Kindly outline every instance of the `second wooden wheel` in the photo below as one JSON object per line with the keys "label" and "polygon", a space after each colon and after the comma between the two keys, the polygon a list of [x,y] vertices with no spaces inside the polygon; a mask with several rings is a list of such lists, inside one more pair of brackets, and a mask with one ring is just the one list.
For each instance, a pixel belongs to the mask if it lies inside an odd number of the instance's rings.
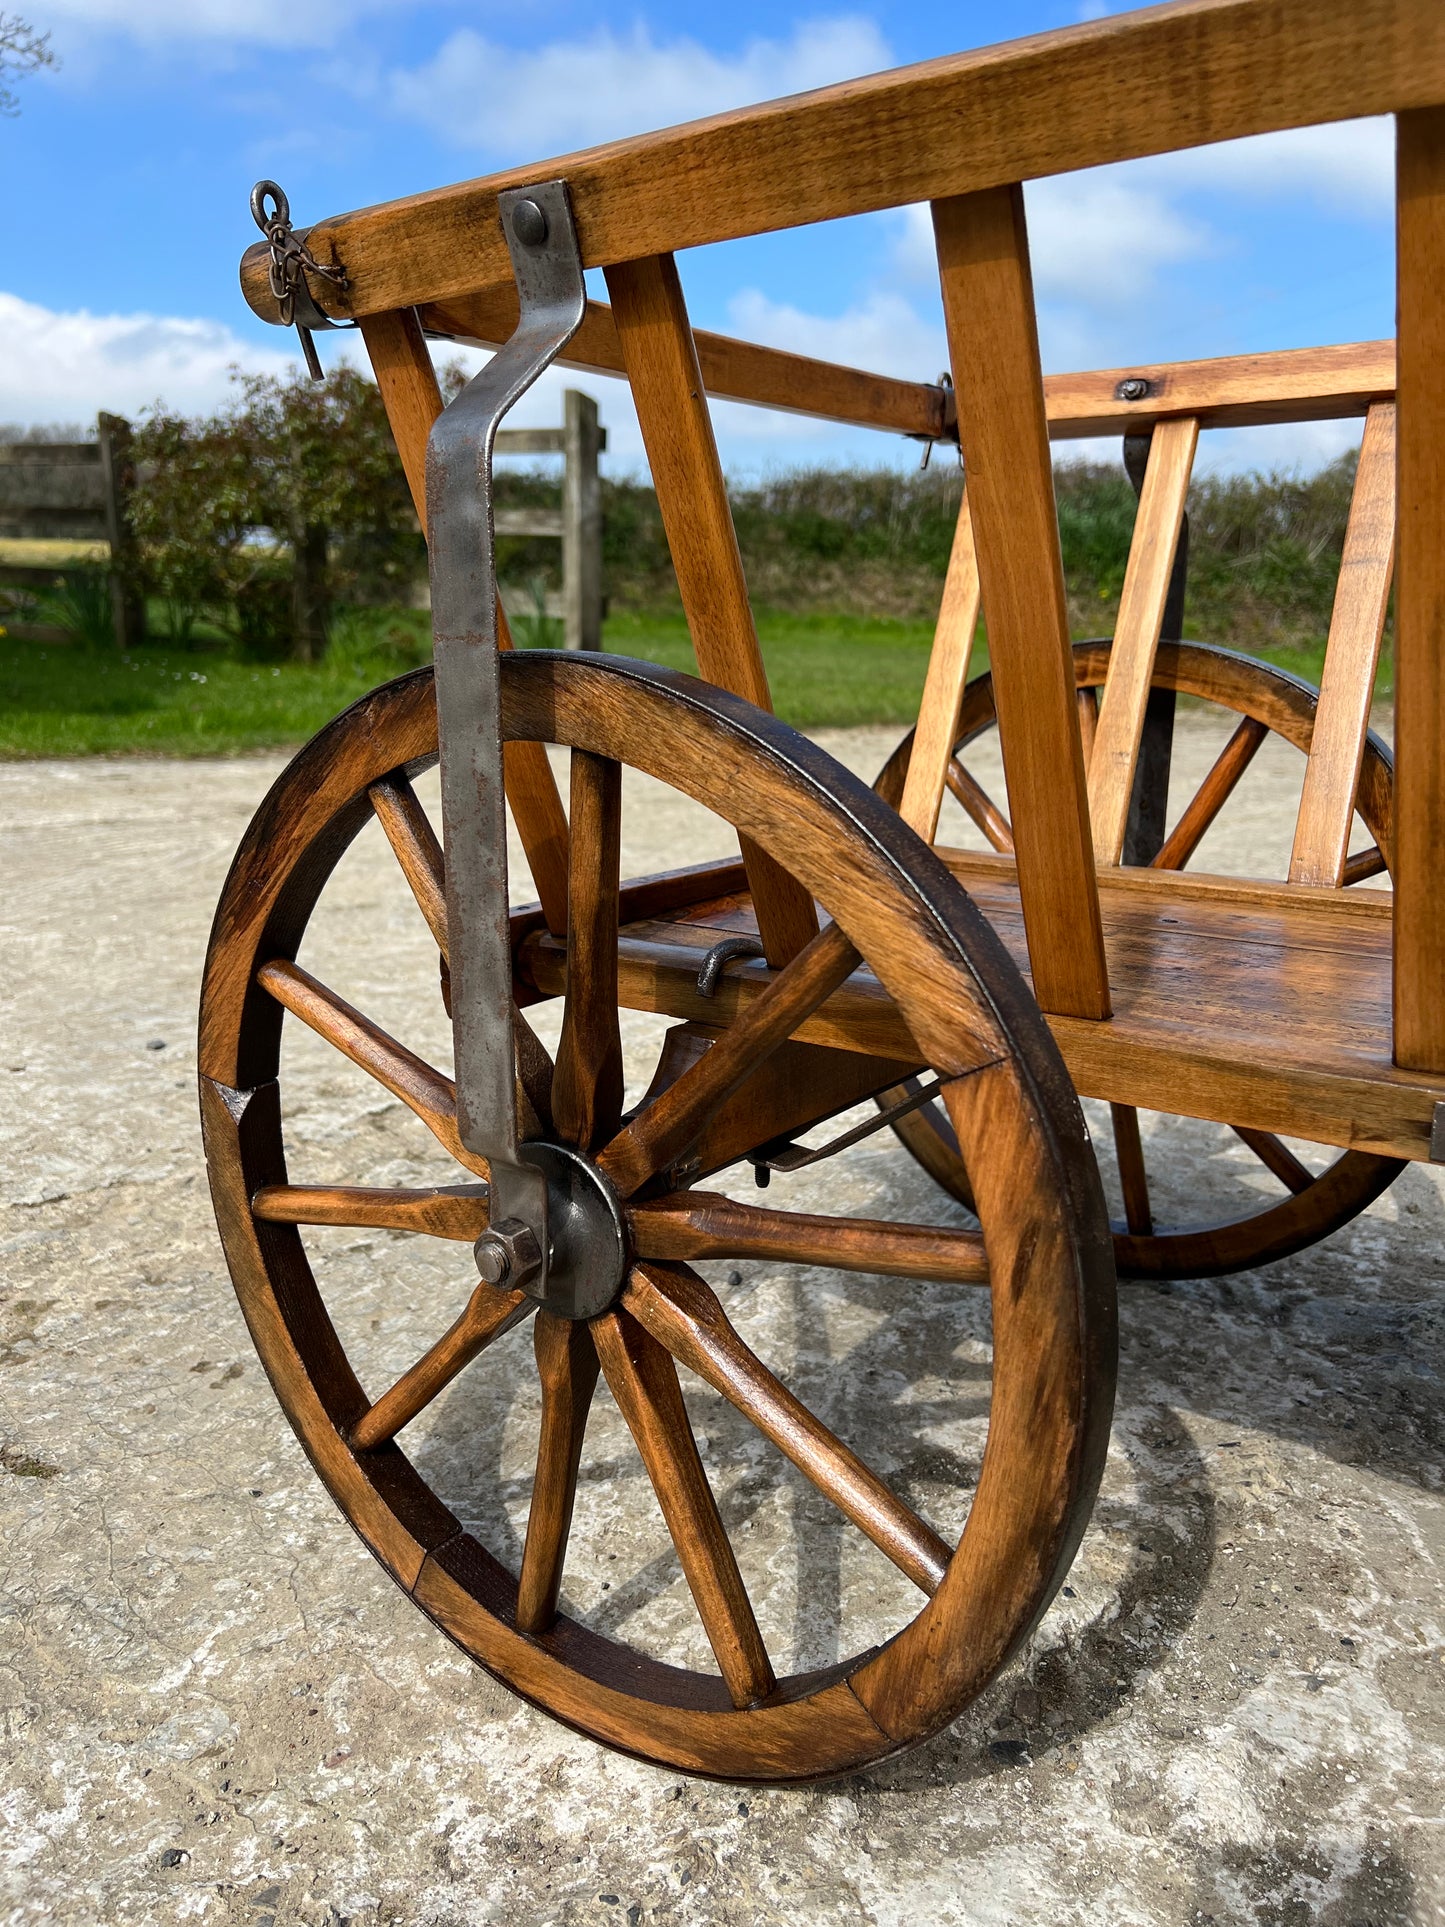
{"label": "second wooden wheel", "polygon": [[[364,826],[378,820],[446,960],[440,851],[411,783],[436,758],[436,712],[429,671],[378,689],[324,729],[279,778],[242,843],[217,911],[202,1000],[200,1063],[208,1165],[228,1261],[254,1340],[287,1415],[339,1507],[401,1588],[470,1655],[520,1694],[597,1739],[670,1766],[740,1780],[808,1780],[860,1767],[935,1732],[983,1688],[1042,1611],[1072,1559],[1098,1483],[1112,1407],[1113,1275],[1102,1195],[1073,1087],[1016,969],[942,866],[873,794],[772,718],[688,678],[613,659],[530,654],[503,658],[503,735],[571,752],[565,998],[555,1065],[527,1024],[519,1025],[519,1099],[534,1157],[555,1175],[552,1263],[576,1280],[574,1315],[536,1312],[529,1337],[508,1333],[535,1309],[524,1294],[478,1280],[466,1248],[488,1224],[486,1175],[458,1141],[453,1084],[296,960],[339,859]],[[950,1315],[929,1356],[944,1370],[980,1284],[992,1294],[992,1360],[986,1442],[965,1524],[946,1538],[760,1359],[693,1262],[734,1257],[873,1279],[907,1305],[933,1280]],[[708,1034],[664,1055],[648,1092],[625,1107],[619,1009],[649,984],[646,944],[626,936],[619,862],[623,765],[700,802],[800,882],[823,911],[822,931],[784,966],[733,977]],[[903,1576],[913,1592],[897,1623],[824,1668],[778,1677],[749,1592],[747,1547],[734,1547],[685,1406],[679,1369],[723,1400]],[[981,1230],[778,1210],[690,1187],[755,1148],[757,1093],[780,1051],[790,1051],[784,1083],[813,1120],[853,1107],[904,1071],[941,1080],[942,1103],[968,1158]],[[687,1666],[613,1637],[569,1602],[567,1548],[590,1425],[620,1417],[650,1483],[713,1662]],[[411,1109],[452,1161],[451,1184],[294,1184],[287,1173],[288,1120],[317,1070],[317,1039]],[[433,1457],[399,1441],[478,1357],[469,1395],[506,1401],[533,1372],[539,1410],[524,1542],[514,1563],[476,1521],[487,1496],[464,1503],[432,1482]],[[434,1340],[385,1390],[373,1378],[326,1248],[331,1226],[386,1228],[432,1244]],[[519,1002],[537,1001],[527,950],[540,919],[514,922]],[[615,1415],[591,1412],[599,1376],[611,1390]],[[666,1556],[633,1584],[668,1584]],[[858,1412],[834,1415],[858,1439]],[[356,973],[379,968],[369,945]]]}
{"label": "second wooden wheel", "polygon": [[[1378,1198],[1405,1166],[1398,1159],[1357,1151],[1326,1151],[1310,1165],[1274,1134],[1236,1126],[1232,1132],[1285,1195],[1272,1198],[1245,1191],[1236,1212],[1199,1222],[1158,1222],[1151,1199],[1137,1112],[1127,1105],[1109,1106],[1124,1218],[1113,1226],[1117,1275],[1130,1279],[1179,1279],[1223,1275],[1284,1258],[1329,1236]],[[1207,644],[1160,643],[1152,686],[1230,712],[1239,719],[1202,784],[1181,812],[1152,862],[1160,869],[1183,869],[1226,805],[1243,775],[1271,732],[1304,752],[1310,747],[1319,696],[1309,684],[1269,664]],[[1012,851],[1012,830],[1006,815],[966,766],[966,752],[997,725],[991,676],[970,682],[961,705],[958,735],[948,775],[949,791],[995,850]],[[1371,732],[1365,742],[1356,806],[1374,844],[1349,860],[1347,885],[1388,871],[1393,849],[1393,764],[1389,747]],[[931,1102],[910,1112],[893,1126],[902,1141],[935,1181],[966,1206],[972,1199],[969,1167],[945,1113]],[[1109,641],[1076,643],[1072,654],[1084,728],[1090,728],[1109,669]],[[912,736],[901,743],[875,784],[895,804],[902,794]],[[894,1102],[903,1090],[883,1094],[882,1102]]]}

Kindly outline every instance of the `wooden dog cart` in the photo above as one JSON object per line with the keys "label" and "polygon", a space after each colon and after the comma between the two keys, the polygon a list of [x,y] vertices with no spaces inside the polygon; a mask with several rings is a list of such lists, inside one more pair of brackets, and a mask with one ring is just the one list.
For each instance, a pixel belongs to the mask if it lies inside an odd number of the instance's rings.
{"label": "wooden dog cart", "polygon": [[[1409,1159],[1445,1159],[1445,523],[1445,24],[1437,0],[1193,0],[899,71],[321,222],[299,237],[275,222],[241,267],[247,300],[271,321],[359,323],[432,550],[437,667],[370,693],[302,750],[259,809],[224,891],[205,968],[200,1085],[215,1205],[237,1291],[276,1392],[328,1489],[374,1554],[439,1627],[513,1689],[595,1738],[673,1767],[746,1780],[806,1780],[857,1768],[936,1732],[983,1688],[1037,1620],[1070,1566],[1100,1477],[1113,1398],[1115,1273],[1199,1276],[1292,1252],[1359,1211]],[[1021,183],[1044,175],[1307,124],[1392,113],[1398,136],[1398,342],[1043,379],[1039,359]],[[918,726],[870,791],[773,717],[708,411],[709,393],[960,445],[968,477]],[[492,589],[489,446],[504,409],[552,358],[630,382],[703,682],[616,658],[509,650]],[[949,1544],[761,1363],[690,1259],[831,1268],[991,1291],[993,1360],[987,1443],[962,1538]],[[1201,429],[1356,415],[1365,426],[1322,689],[1180,635],[1185,495]],[[921,201],[931,202],[954,387],[892,380],[690,330],[676,250]],[[678,1363],[731,1402],[917,1586],[920,1606],[891,1636],[821,1672],[776,1678],[681,1401]],[[717,1663],[714,1671],[665,1665],[558,1610],[565,1550],[598,1369],[636,1440]],[[414,1056],[294,960],[341,852],[378,819],[438,945],[456,1044],[457,1082]],[[543,1413],[524,1552],[515,1576],[447,1509],[395,1439],[482,1349],[531,1311]],[[454,1158],[464,1182],[416,1190],[288,1183],[279,1077],[284,1017],[306,1024],[415,1112]],[[480,1283],[435,1345],[378,1398],[362,1389],[306,1255],[332,1225],[385,1227],[474,1244]],[[786,1212],[700,1187],[726,1167],[797,1168],[799,1133],[864,1103],[975,1216],[930,1225]],[[1069,643],[1049,438],[1122,433],[1141,503],[1113,642]],[[1225,1225],[1155,1225],[1136,1109],[1232,1125],[1281,1185]],[[1271,731],[1309,756],[1287,877],[1256,881],[1183,872],[1201,837]],[[631,882],[618,878],[623,764],[702,802],[738,832],[738,859]],[[1174,695],[1234,711],[1234,731],[1198,794],[1165,820]],[[619,1006],[673,1018],[647,1093],[624,1112]],[[444,414],[427,336],[508,345]],[[1111,1104],[1126,1220],[1112,1229],[1076,1090]],[[1396,756],[1366,729],[1394,563]],[[540,901],[506,919],[500,743],[507,796]],[[969,747],[996,725],[1007,773],[1008,816],[967,765]],[[946,789],[988,837],[988,851],[932,848]],[[438,758],[439,717],[446,858],[411,781]],[[555,1066],[524,1015],[547,998],[566,1000]],[[967,679],[980,601],[988,622],[991,674]],[[571,752],[565,812],[544,745]],[[611,306],[585,300],[582,267],[603,269]],[[1322,1172],[1304,1162],[1302,1140],[1336,1149]]]}

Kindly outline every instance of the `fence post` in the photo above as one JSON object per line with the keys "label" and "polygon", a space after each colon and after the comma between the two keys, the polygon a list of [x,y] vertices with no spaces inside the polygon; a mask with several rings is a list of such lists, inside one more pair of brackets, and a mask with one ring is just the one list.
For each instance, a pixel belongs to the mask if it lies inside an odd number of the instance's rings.
{"label": "fence post", "polygon": [[131,452],[132,428],[127,419],[101,411],[96,420],[101,463],[106,533],[110,549],[109,586],[115,639],[119,649],[125,651],[143,638],[145,627],[145,611],[139,588],[136,549],[129,499],[136,480]]}
{"label": "fence post", "polygon": [[601,645],[602,601],[601,564],[601,512],[598,454],[603,442],[596,401],[583,392],[569,389],[564,392],[563,575],[564,646],[568,649],[598,650]]}

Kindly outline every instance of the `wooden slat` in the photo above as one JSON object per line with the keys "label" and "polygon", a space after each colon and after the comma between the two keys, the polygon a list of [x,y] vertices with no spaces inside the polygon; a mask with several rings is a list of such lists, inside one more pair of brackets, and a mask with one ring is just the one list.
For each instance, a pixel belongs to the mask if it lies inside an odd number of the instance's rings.
{"label": "wooden slat", "polygon": [[987,609],[991,666],[1036,995],[1043,1009],[1102,1019],[1109,1014],[1109,990],[1102,943],[1049,448],[1045,421],[1022,191],[1017,185],[935,204],[933,211],[944,303],[984,605]]}
{"label": "wooden slat", "polygon": [[534,1328],[534,1348],[542,1394],[542,1415],[537,1460],[518,1587],[516,1620],[517,1630],[534,1635],[547,1631],[555,1619],[574,1506],[585,1429],[598,1373],[598,1358],[586,1323],[559,1318],[544,1310],[537,1312]]}
{"label": "wooden slat", "polygon": [[[1364,415],[1372,403],[1393,398],[1395,382],[1394,342],[1376,341],[1044,376],[1044,389],[1050,436],[1055,440],[1143,432],[1166,415],[1192,414],[1206,427],[1243,427]],[[709,396],[924,438],[947,437],[957,424],[953,391],[937,384],[901,380],[695,329],[699,366]],[[497,287],[421,308],[419,317],[427,331],[482,347],[495,347],[510,337],[519,316],[515,288]],[[589,302],[584,323],[557,365],[616,376],[624,373],[612,312],[605,303]],[[1143,386],[1136,399],[1120,392],[1126,383]]]}
{"label": "wooden slat", "polygon": [[448,956],[443,849],[427,815],[406,776],[396,773],[372,785],[368,793],[376,816],[445,962]]}
{"label": "wooden slat", "polygon": [[686,1267],[643,1264],[633,1268],[623,1299],[629,1311],[668,1352],[728,1399],[928,1596],[937,1591],[953,1550],[774,1376],[741,1339],[709,1286]]}
{"label": "wooden slat", "polygon": [[734,1703],[742,1708],[770,1694],[776,1681],[738,1568],[700,1459],[671,1356],[625,1312],[616,1309],[594,1320],[591,1328],[604,1375],[633,1436],[655,1491],[704,1628]]}
{"label": "wooden slat", "polygon": [[454,1083],[371,1022],[364,1015],[298,965],[284,958],[264,964],[256,973],[256,982],[293,1014],[405,1104],[419,1117],[457,1161],[483,1177],[488,1177],[488,1162],[465,1149],[458,1134]]}
{"label": "wooden slat", "polygon": [[705,1054],[631,1121],[603,1152],[598,1165],[625,1198],[688,1149],[701,1134],[718,1106],[803,1024],[804,1019],[848,977],[858,962],[858,954],[836,924],[832,924],[772,980],[765,991],[738,1013]]}
{"label": "wooden slat", "polygon": [[938,1226],[770,1210],[707,1192],[692,1190],[633,1205],[629,1219],[638,1256],[665,1259],[744,1257],[893,1276],[986,1284],[990,1276],[981,1233]]}
{"label": "wooden slat", "polygon": [[[672,559],[701,675],[767,710],[771,703],[722,471],[676,265],[670,257],[656,257],[610,271],[608,279],[620,341]],[[744,842],[743,853],[758,915],[760,936],[770,962],[779,965],[798,953],[818,930],[809,894],[763,851]]]}
{"label": "wooden slat", "polygon": [[[422,529],[427,530],[425,483],[427,440],[443,405],[431,355],[414,310],[409,308],[365,317],[360,326]],[[567,875],[567,824],[543,745],[517,741],[504,750],[506,792],[550,928],[559,933],[566,929]],[[497,610],[500,647],[512,648],[510,628],[499,600]]]}
{"label": "wooden slat", "polygon": [[474,1244],[489,1223],[489,1191],[486,1185],[412,1188],[275,1184],[262,1187],[252,1199],[252,1214],[266,1222],[353,1228],[385,1228]]}
{"label": "wooden slat", "polygon": [[575,748],[571,753],[571,879],[569,905],[567,995],[551,1093],[554,1124],[565,1141],[588,1153],[615,1133],[622,1111],[624,1076],[617,993],[618,898],[621,798],[621,765]]}
{"label": "wooden slat", "polygon": [[1147,704],[1198,437],[1198,420],[1188,417],[1162,422],[1154,428],[1126,571],[1107,678],[1098,715],[1088,773],[1088,792],[1096,860],[1112,866],[1122,859]]}
{"label": "wooden slat", "polygon": [[967,492],[960,505],[900,809],[901,817],[927,841],[933,841],[957,733],[959,711],[967,679],[980,607],[978,568]]}
{"label": "wooden slat", "polygon": [[351,1442],[357,1450],[370,1450],[389,1441],[439,1395],[488,1345],[535,1310],[535,1302],[520,1290],[506,1291],[480,1280],[463,1312],[446,1333],[375,1402],[353,1428]]}
{"label": "wooden slat", "polygon": [[1395,540],[1395,405],[1376,404],[1367,417],[1346,532],[1315,721],[1290,862],[1289,880],[1303,884],[1337,886],[1344,882],[1359,777],[1390,590]]}
{"label": "wooden slat", "polygon": [[1420,1070],[1445,1071],[1445,892],[1440,885],[1441,852],[1445,849],[1445,300],[1445,108],[1399,116],[1397,242],[1399,368],[1398,475],[1398,556],[1396,594],[1396,842],[1395,865],[1394,1042],[1396,1063]]}
{"label": "wooden slat", "polygon": [[[1188,0],[916,65],[529,166],[318,223],[306,236],[318,259],[346,267],[348,311],[360,315],[440,299],[512,280],[496,199],[506,187],[560,177],[569,182],[585,265],[598,266],[874,210],[949,197],[1028,179],[1289,127],[1432,105],[1445,97],[1445,13],[1435,0]],[[274,319],[262,243],[243,262],[243,289],[255,310]]]}

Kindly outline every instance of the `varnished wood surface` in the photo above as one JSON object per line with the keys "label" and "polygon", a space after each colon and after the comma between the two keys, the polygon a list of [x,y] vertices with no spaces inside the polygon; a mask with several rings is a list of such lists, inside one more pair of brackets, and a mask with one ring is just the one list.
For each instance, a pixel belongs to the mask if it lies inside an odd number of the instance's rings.
{"label": "varnished wood surface", "polygon": [[629,1313],[675,1357],[736,1406],[770,1440],[927,1595],[937,1592],[953,1550],[774,1376],[739,1337],[711,1288],[687,1267],[643,1264],[634,1267],[624,1297]]}
{"label": "varnished wood surface", "polygon": [[[1045,403],[1051,439],[1133,433],[1164,417],[1189,413],[1205,427],[1237,427],[1363,415],[1372,403],[1393,398],[1395,382],[1394,342],[1385,340],[1159,364],[1150,363],[1044,376]],[[952,391],[933,383],[902,381],[699,330],[695,338],[705,390],[712,396],[935,440],[954,431],[957,413]],[[440,335],[490,348],[501,344],[515,329],[518,311],[514,288],[500,287],[423,308],[421,321]],[[620,376],[625,372],[612,313],[606,303],[589,302],[585,322],[557,364]],[[1146,392],[1131,400],[1118,392],[1126,381],[1143,384]]]}
{"label": "varnished wood surface", "polygon": [[[615,321],[671,556],[701,676],[767,710],[771,700],[688,315],[675,262],[668,256],[631,262],[609,274]],[[818,929],[812,902],[789,875],[761,849],[744,841],[742,851],[757,912],[761,938],[771,963],[783,964],[806,944]]]}
{"label": "varnished wood surface", "polygon": [[251,1202],[256,1218],[269,1222],[302,1225],[393,1229],[473,1244],[489,1222],[487,1185],[411,1188],[275,1184],[260,1188]]}
{"label": "varnished wood surface", "polygon": [[441,1393],[487,1346],[534,1310],[536,1304],[520,1290],[507,1291],[479,1280],[458,1320],[360,1418],[351,1433],[351,1443],[357,1451],[370,1450],[387,1443]]}
{"label": "varnished wood surface", "polygon": [[[1445,96],[1445,17],[1433,0],[1185,0],[1168,5],[873,76],[321,221],[306,233],[318,260],[345,266],[348,312],[364,314],[447,298],[512,280],[496,199],[506,187],[560,177],[569,182],[585,265],[596,267],[732,238],[944,197],[1280,128],[1430,106]],[[273,319],[276,307],[265,288],[266,247],[258,243],[242,260],[242,288],[255,310]],[[323,306],[336,301],[320,284]]]}
{"label": "varnished wood surface", "polygon": [[632,1206],[629,1221],[639,1256],[660,1259],[724,1257],[753,1258],[896,1276],[982,1284],[989,1280],[981,1233],[912,1223],[822,1216],[742,1204],[724,1196],[691,1190]]}
{"label": "varnished wood surface", "polygon": [[[1160,419],[1187,413],[1204,427],[1237,427],[1362,416],[1372,403],[1393,399],[1395,383],[1394,342],[1386,340],[1046,375],[1043,386],[1051,440],[1140,432]],[[903,381],[695,329],[700,371],[709,396],[935,440],[956,432],[956,405],[952,390],[931,382]],[[422,324],[444,337],[495,348],[511,336],[519,314],[514,288],[499,287],[421,309]],[[588,302],[586,319],[556,365],[620,376],[625,372],[612,313],[606,303]],[[1119,392],[1124,382],[1142,383],[1145,391],[1132,400]]]}
{"label": "varnished wood surface", "polygon": [[1368,414],[1361,446],[1321,680],[1319,706],[1301,796],[1289,872],[1291,882],[1336,886],[1344,883],[1361,765],[1391,587],[1395,541],[1395,405],[1378,403]]}
{"label": "varnished wood surface", "polygon": [[643,1458],[704,1627],[735,1706],[746,1707],[765,1698],[777,1684],[737,1563],[706,1477],[683,1402],[672,1356],[626,1311],[605,1312],[591,1327],[602,1369]]}
{"label": "varnished wood surface", "polygon": [[934,204],[933,219],[982,596],[986,612],[1000,742],[1012,801],[1013,832],[1037,999],[1044,1010],[1098,1019],[1109,1015],[1110,993],[1102,945],[1050,454],[1044,417],[1036,320],[1021,187],[1013,185]]}
{"label": "varnished wood surface", "polygon": [[1397,293],[1399,353],[1398,485],[1399,509],[1396,591],[1396,756],[1397,844],[1395,855],[1395,1056],[1400,1064],[1445,1075],[1445,890],[1441,886],[1441,863],[1445,842],[1445,493],[1445,160],[1445,107],[1399,116],[1397,148]]}
{"label": "varnished wood surface", "polygon": [[1096,859],[1103,864],[1118,864],[1122,858],[1157,648],[1160,638],[1199,432],[1197,418],[1185,417],[1160,423],[1153,430],[1116,624],[1108,678],[1102,694],[1088,759],[1088,794]]}
{"label": "varnished wood surface", "polygon": [[551,1093],[553,1119],[564,1140],[587,1154],[615,1133],[622,1109],[624,1074],[617,999],[617,950],[621,796],[621,768],[616,762],[573,750],[571,762],[570,869],[566,1003]]}
{"label": "varnished wood surface", "polygon": [[933,840],[957,731],[958,715],[969,670],[980,607],[978,567],[968,498],[966,492],[959,508],[902,800],[898,810],[904,821],[928,842]]}
{"label": "varnished wood surface", "polygon": [[547,1631],[556,1616],[586,1426],[600,1363],[587,1325],[562,1319],[542,1309],[534,1321],[534,1348],[542,1396],[542,1415],[537,1460],[518,1587],[516,1618],[517,1630],[531,1635]]}

